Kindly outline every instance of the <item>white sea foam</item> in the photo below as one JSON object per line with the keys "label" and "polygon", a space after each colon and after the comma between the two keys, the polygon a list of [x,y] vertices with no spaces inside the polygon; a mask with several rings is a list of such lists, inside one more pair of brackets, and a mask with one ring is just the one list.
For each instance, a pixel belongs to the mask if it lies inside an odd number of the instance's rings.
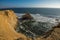
{"label": "white sea foam", "polygon": [[[56,18],[51,18],[43,16],[42,16],[39,14],[31,14],[31,15],[36,21],[41,22],[47,22],[52,23],[56,25],[58,24],[58,21],[57,23]],[[25,14],[22,13],[18,14],[20,13],[16,13],[16,14],[19,18],[23,15]],[[60,21],[59,20],[59,22],[60,22]]]}

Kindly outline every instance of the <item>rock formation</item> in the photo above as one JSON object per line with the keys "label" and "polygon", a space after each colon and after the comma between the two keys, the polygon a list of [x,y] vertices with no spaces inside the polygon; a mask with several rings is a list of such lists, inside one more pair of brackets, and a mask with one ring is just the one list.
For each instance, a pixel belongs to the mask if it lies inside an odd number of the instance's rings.
{"label": "rock formation", "polygon": [[30,20],[34,18],[28,13],[26,13],[26,14],[22,16],[21,20]]}
{"label": "rock formation", "polygon": [[18,40],[18,38],[25,40],[26,40],[26,36],[22,35],[24,34],[18,33],[16,32],[15,29],[17,25],[18,19],[17,21],[17,17],[12,10],[2,10],[4,11],[0,11],[0,40]]}

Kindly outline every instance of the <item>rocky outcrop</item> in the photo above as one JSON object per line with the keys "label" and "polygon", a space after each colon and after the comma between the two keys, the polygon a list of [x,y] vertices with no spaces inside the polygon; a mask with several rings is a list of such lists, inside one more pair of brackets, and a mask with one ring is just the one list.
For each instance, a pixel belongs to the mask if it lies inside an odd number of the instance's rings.
{"label": "rocky outcrop", "polygon": [[21,20],[30,20],[34,18],[28,13],[26,13],[26,14],[22,16]]}
{"label": "rocky outcrop", "polygon": [[26,40],[26,36],[22,35],[24,34],[19,33],[18,34],[15,30],[17,23],[18,22],[17,17],[12,10],[2,10],[4,11],[0,11],[0,40],[18,40],[18,38],[25,40]]}

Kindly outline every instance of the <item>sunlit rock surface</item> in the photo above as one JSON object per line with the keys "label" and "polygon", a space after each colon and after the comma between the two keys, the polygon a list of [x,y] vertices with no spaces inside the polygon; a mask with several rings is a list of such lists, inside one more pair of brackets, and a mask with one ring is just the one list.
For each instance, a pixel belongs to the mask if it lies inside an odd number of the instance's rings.
{"label": "sunlit rock surface", "polygon": [[25,40],[26,40],[26,38],[23,34],[19,33],[16,32],[15,29],[17,26],[16,26],[18,21],[17,18],[17,17],[12,10],[2,10],[4,11],[0,11],[0,40],[17,40],[19,38]]}

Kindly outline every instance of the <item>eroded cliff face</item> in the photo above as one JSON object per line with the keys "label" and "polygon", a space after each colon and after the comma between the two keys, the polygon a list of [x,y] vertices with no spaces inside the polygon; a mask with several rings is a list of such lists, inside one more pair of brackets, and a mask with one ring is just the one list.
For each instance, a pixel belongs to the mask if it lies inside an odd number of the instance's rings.
{"label": "eroded cliff face", "polygon": [[22,35],[24,34],[18,33],[16,32],[14,28],[16,27],[18,19],[17,21],[17,17],[12,10],[2,10],[4,11],[0,11],[0,40],[15,40],[19,38],[25,40],[26,40],[26,36]]}

